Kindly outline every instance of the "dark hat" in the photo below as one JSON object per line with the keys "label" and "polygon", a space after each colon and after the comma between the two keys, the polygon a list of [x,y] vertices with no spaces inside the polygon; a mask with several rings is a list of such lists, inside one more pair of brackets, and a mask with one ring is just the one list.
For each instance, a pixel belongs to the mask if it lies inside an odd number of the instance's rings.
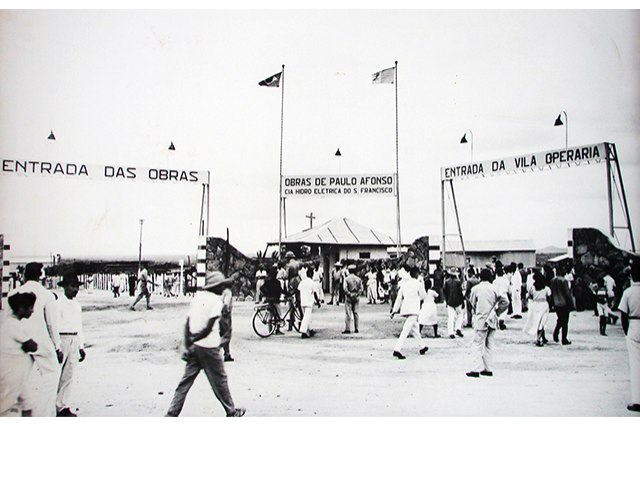
{"label": "dark hat", "polygon": [[63,275],[63,279],[59,282],[58,281],[58,285],[63,287],[71,284],[82,285],[82,282],[78,280],[78,278],[76,274],[72,274],[68,273]]}
{"label": "dark hat", "polygon": [[207,274],[205,284],[202,289],[209,290],[218,286],[223,285],[228,285],[232,284],[233,280],[225,277],[223,273],[218,271],[214,271]]}

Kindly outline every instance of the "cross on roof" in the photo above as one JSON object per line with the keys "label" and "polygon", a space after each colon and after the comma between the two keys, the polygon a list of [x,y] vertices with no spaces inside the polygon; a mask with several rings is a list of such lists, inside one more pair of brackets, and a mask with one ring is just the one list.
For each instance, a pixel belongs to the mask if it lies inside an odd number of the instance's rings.
{"label": "cross on roof", "polygon": [[313,228],[313,220],[317,218],[317,217],[314,216],[312,212],[310,213],[311,214],[304,216],[310,220],[310,228]]}

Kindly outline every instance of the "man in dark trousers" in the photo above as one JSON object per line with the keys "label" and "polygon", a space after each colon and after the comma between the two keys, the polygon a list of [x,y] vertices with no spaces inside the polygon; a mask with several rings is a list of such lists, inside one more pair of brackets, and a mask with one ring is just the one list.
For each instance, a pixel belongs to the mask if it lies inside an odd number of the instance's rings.
{"label": "man in dark trousers", "polygon": [[549,286],[552,294],[551,298],[557,317],[557,321],[553,336],[555,342],[559,342],[559,334],[562,330],[562,345],[570,345],[571,343],[567,338],[569,318],[571,312],[574,308],[573,299],[569,287],[568,282],[564,276],[566,272],[562,265],[558,265],[556,274],[552,279]]}
{"label": "man in dark trousers", "polygon": [[444,298],[446,303],[448,316],[448,333],[450,338],[454,339],[456,335],[460,338],[464,336],[461,331],[464,319],[463,305],[464,303],[464,295],[462,289],[462,284],[458,277],[459,273],[457,268],[453,267],[448,270],[448,277],[444,285]]}
{"label": "man in dark trousers", "polygon": [[207,273],[206,282],[202,290],[198,291],[191,303],[189,313],[185,327],[185,346],[187,350],[183,358],[187,361],[184,374],[177,388],[166,416],[175,417],[179,416],[189,391],[200,371],[204,370],[215,396],[222,405],[227,417],[242,417],[246,410],[242,408],[236,408],[232,399],[229,389],[220,346],[221,342],[220,319],[222,313],[223,303],[221,296],[225,288],[231,285],[231,281],[220,272]]}

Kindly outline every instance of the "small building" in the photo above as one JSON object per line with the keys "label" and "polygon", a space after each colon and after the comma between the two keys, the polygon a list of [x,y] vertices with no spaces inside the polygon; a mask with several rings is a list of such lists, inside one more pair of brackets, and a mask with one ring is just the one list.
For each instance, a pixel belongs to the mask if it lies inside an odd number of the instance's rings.
{"label": "small building", "polygon": [[[468,263],[477,267],[481,267],[496,260],[501,261],[505,266],[512,262],[519,263],[523,263],[525,267],[534,267],[536,264],[536,250],[532,240],[504,240],[482,241],[465,241],[464,244]],[[459,242],[448,242],[446,250],[446,265],[462,267],[464,264],[462,249]]]}
{"label": "small building", "polygon": [[[328,289],[329,273],[336,262],[348,259],[379,259],[394,258],[397,254],[397,243],[391,236],[362,225],[350,219],[342,217],[337,217],[315,227],[293,234],[282,239],[281,243],[286,249],[295,253],[299,259],[307,248],[310,256],[319,256],[322,260],[322,266],[325,272],[325,289]],[[268,246],[277,246],[279,242],[268,242]],[[401,249],[406,252],[406,245]]]}

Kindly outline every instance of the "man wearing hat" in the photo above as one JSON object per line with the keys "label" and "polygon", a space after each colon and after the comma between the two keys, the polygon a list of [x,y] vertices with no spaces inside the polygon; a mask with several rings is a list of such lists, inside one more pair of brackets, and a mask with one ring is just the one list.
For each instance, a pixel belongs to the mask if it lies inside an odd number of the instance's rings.
{"label": "man wearing hat", "polygon": [[464,302],[464,297],[462,289],[462,284],[458,277],[458,268],[452,267],[447,271],[449,278],[445,281],[444,288],[444,296],[447,308],[448,318],[447,324],[449,337],[453,339],[457,336],[463,337],[461,330],[463,324],[464,318],[463,306]]}
{"label": "man wearing hat", "polygon": [[64,357],[57,393],[56,408],[58,417],[75,417],[71,410],[69,402],[70,389],[78,362],[84,361],[85,357],[81,305],[76,299],[81,283],[75,274],[65,274],[58,285],[64,288],[64,294],[58,297],[57,303],[59,314],[59,332],[62,350]]}
{"label": "man wearing hat", "polygon": [[349,274],[344,280],[345,304],[345,330],[341,333],[346,334],[351,334],[351,321],[353,318],[354,332],[359,333],[358,327],[359,317],[358,310],[359,302],[359,298],[363,291],[363,287],[361,279],[355,274],[356,268],[356,264],[351,264],[347,267]]}
{"label": "man wearing hat", "polygon": [[327,304],[332,305],[334,301],[334,297],[336,300],[336,305],[339,305],[340,295],[340,291],[342,280],[341,271],[342,265],[340,261],[337,261],[334,266],[334,270],[331,275],[331,301]]}
{"label": "man wearing hat", "polygon": [[58,325],[58,314],[56,297],[40,283],[43,265],[34,261],[25,266],[24,275],[25,283],[16,289],[16,293],[33,293],[36,297],[33,313],[30,317],[23,319],[25,328],[30,337],[38,344],[38,350],[32,355],[37,368],[32,370],[22,397],[23,401],[22,409],[23,415],[44,416],[55,416],[57,390],[61,369],[60,364],[63,360]]}
{"label": "man wearing hat", "polygon": [[149,289],[149,283],[153,284],[152,280],[149,277],[147,266],[148,266],[146,262],[144,262],[140,271],[138,275],[137,284],[138,294],[132,305],[130,306],[130,310],[134,310],[137,303],[144,297],[146,300],[146,307],[148,311],[153,309],[150,305],[150,301],[151,293]]}
{"label": "man wearing hat", "polygon": [[220,330],[220,320],[223,304],[221,296],[225,288],[231,284],[231,280],[224,277],[221,272],[216,271],[207,273],[205,287],[197,292],[191,304],[185,327],[185,345],[187,351],[183,358],[186,362],[185,372],[177,387],[166,416],[176,417],[180,414],[189,391],[200,371],[204,370],[215,396],[222,405],[227,417],[238,417],[243,416],[246,410],[242,408],[236,408],[229,391],[223,359],[220,350],[221,339]]}

